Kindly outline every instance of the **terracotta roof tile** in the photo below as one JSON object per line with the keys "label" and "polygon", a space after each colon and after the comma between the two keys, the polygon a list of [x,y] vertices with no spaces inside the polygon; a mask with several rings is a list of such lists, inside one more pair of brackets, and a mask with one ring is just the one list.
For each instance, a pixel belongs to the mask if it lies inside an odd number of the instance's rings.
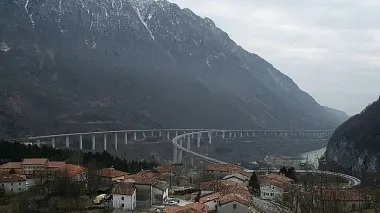
{"label": "terracotta roof tile", "polygon": [[48,159],[46,158],[26,158],[28,159],[23,159],[22,164],[23,165],[44,165],[48,163]]}
{"label": "terracotta roof tile", "polygon": [[84,168],[80,166],[71,164],[67,164],[66,168],[67,170],[67,174],[68,172],[69,177],[74,177],[85,172],[85,168]]}
{"label": "terracotta roof tile", "polygon": [[231,180],[214,180],[206,182],[201,183],[201,184],[200,188],[204,190],[213,190],[217,191],[222,189],[223,188],[230,186],[242,188],[247,188],[245,184],[235,182]]}
{"label": "terracotta roof tile", "polygon": [[0,175],[0,183],[18,182],[22,181],[26,181],[26,177],[22,175],[10,174],[8,175]]}
{"label": "terracotta roof tile", "polygon": [[4,163],[6,164],[0,165],[1,170],[2,169],[20,169],[22,168],[21,163],[22,162],[11,162],[7,163]]}
{"label": "terracotta roof tile", "polygon": [[116,184],[115,184],[112,189],[112,193],[114,194],[125,195],[133,195],[136,189],[132,183],[121,182]]}
{"label": "terracotta roof tile", "polygon": [[171,207],[167,207],[165,210],[166,213],[207,213],[208,209],[209,208],[205,205],[200,203],[191,203],[193,204],[188,204],[185,206]]}
{"label": "terracotta roof tile", "polygon": [[259,175],[258,178],[259,182],[261,186],[266,185],[271,185],[283,188],[287,188],[291,186],[293,182],[295,181],[282,175],[276,174],[268,174],[266,175]]}
{"label": "terracotta roof tile", "polygon": [[125,177],[125,180],[131,180],[134,182],[142,184],[154,184],[158,181],[159,175],[159,174],[149,171],[143,171],[141,172],[133,175],[129,175]]}
{"label": "terracotta roof tile", "polygon": [[61,169],[66,167],[66,163],[63,161],[49,161],[47,167],[50,169]]}
{"label": "terracotta roof tile", "polygon": [[113,168],[106,168],[98,170],[98,175],[103,177],[112,178],[123,177],[121,176],[126,177],[124,176],[129,175],[128,173],[117,170]]}
{"label": "terracotta roof tile", "polygon": [[171,164],[164,164],[159,167],[158,167],[153,170],[159,173],[173,173],[177,171],[178,171],[179,167],[180,167],[179,165]]}
{"label": "terracotta roof tile", "polygon": [[239,166],[232,164],[209,164],[211,165],[207,165],[206,168],[207,171],[212,171],[227,172],[232,174],[235,173],[239,173],[247,177],[251,177],[249,176],[252,175],[243,168]]}

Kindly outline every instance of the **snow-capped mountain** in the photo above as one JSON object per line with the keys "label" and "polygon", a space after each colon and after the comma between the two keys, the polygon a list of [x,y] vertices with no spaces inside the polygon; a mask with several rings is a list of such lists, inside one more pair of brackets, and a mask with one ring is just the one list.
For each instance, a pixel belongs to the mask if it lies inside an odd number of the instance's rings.
{"label": "snow-capped mountain", "polygon": [[175,4],[162,0],[3,0],[0,10],[0,74],[1,80],[0,108],[33,132],[68,131],[75,129],[146,127],[249,128],[266,128],[327,129],[336,127],[340,122],[331,118],[330,114],[309,95],[301,90],[292,80],[257,55],[246,51],[229,38],[228,34],[219,29],[211,19],[199,17],[188,9],[181,9]]}

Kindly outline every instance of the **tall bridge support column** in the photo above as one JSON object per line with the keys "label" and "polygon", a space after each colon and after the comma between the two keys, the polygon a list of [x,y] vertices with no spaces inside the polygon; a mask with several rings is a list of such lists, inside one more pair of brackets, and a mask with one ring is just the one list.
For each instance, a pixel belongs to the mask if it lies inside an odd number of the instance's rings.
{"label": "tall bridge support column", "polygon": [[39,139],[37,139],[37,146],[40,147],[41,147],[41,140]]}
{"label": "tall bridge support column", "polygon": [[177,163],[178,159],[178,149],[174,144],[173,147],[173,161],[172,159],[173,163]]}
{"label": "tall bridge support column", "polygon": [[212,132],[208,132],[209,144],[212,144]]}
{"label": "tall bridge support column", "polygon": [[236,138],[236,132],[234,132],[234,138]]}
{"label": "tall bridge support column", "polygon": [[134,132],[134,141],[137,141],[137,134],[138,133]]}
{"label": "tall bridge support column", "polygon": [[115,133],[114,138],[115,142],[114,140],[115,144],[114,145],[115,150],[118,150],[118,135],[119,134]]}
{"label": "tall bridge support column", "polygon": [[[187,138],[187,149],[189,149],[190,151],[191,147],[191,135],[188,135]],[[190,155],[190,154],[189,153],[189,155]]]}
{"label": "tall bridge support column", "polygon": [[175,137],[179,136],[178,135],[178,131],[175,131]]}
{"label": "tall bridge support column", "polygon": [[163,136],[162,135],[162,132],[160,130],[159,132],[159,137]]}
{"label": "tall bridge support column", "polygon": [[224,141],[225,137],[225,132],[222,132],[222,138]]}
{"label": "tall bridge support column", "polygon": [[103,144],[104,142],[103,147],[104,151],[108,150],[107,149],[107,134],[104,134],[104,139]]}
{"label": "tall bridge support column", "polygon": [[197,147],[200,148],[201,143],[201,139],[202,133],[200,132],[198,133],[197,142]]}
{"label": "tall bridge support column", "polygon": [[232,138],[232,132],[229,132],[229,138]]}
{"label": "tall bridge support column", "polygon": [[[183,151],[182,149],[179,149],[178,159],[178,163],[182,163]],[[182,148],[183,146],[183,139],[181,138],[179,142],[179,144]]]}
{"label": "tall bridge support column", "polygon": [[94,135],[92,135],[92,150],[95,150],[96,148],[96,136]]}
{"label": "tall bridge support column", "polygon": [[52,140],[52,148],[55,148],[56,147],[55,142],[55,137],[53,137]]}
{"label": "tall bridge support column", "polygon": [[167,135],[167,139],[170,140],[170,132],[168,130]]}
{"label": "tall bridge support column", "polygon": [[154,136],[154,132],[152,130],[151,132],[151,136],[153,137]]}
{"label": "tall bridge support column", "polygon": [[68,135],[66,138],[66,148],[69,148],[70,146],[70,140]]}
{"label": "tall bridge support column", "polygon": [[145,140],[146,136],[146,133],[144,132],[142,132],[143,137]]}
{"label": "tall bridge support column", "polygon": [[124,136],[125,138],[125,145],[129,144],[128,143],[128,133],[126,131]]}
{"label": "tall bridge support column", "polygon": [[80,135],[79,144],[79,149],[82,150],[83,148],[83,135]]}

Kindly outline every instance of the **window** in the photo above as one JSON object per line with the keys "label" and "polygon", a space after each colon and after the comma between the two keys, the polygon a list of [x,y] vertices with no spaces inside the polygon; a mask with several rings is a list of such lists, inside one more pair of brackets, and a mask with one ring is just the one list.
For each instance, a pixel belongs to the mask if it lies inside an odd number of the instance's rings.
{"label": "window", "polygon": [[13,186],[13,183],[11,183],[11,186]]}
{"label": "window", "polygon": [[237,204],[233,204],[233,209],[236,209],[237,208]]}
{"label": "window", "polygon": [[21,191],[21,188],[19,188],[19,191]]}
{"label": "window", "polygon": [[21,182],[19,182],[19,185],[21,185]]}
{"label": "window", "polygon": [[124,196],[123,197],[122,195],[121,200],[124,200]]}
{"label": "window", "polygon": [[121,204],[121,207],[124,207],[124,204]]}
{"label": "window", "polygon": [[269,195],[273,197],[274,195],[274,193],[272,193]]}

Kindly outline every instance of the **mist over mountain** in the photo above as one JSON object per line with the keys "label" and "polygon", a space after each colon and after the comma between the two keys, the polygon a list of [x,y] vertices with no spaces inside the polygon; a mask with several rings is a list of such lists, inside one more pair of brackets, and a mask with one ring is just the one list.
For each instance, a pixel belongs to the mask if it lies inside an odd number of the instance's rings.
{"label": "mist over mountain", "polygon": [[163,0],[52,0],[48,1],[34,0],[6,0],[0,7],[0,113],[7,115],[0,119],[0,134],[13,137],[24,133],[33,134],[42,134],[61,132],[129,128],[218,128],[241,129],[332,129],[339,125],[342,119],[331,114],[337,114],[321,106],[308,94],[300,89],[292,80],[256,54],[248,52],[231,40],[227,34],[217,27],[211,19],[199,17],[188,9],[181,9],[176,5]]}

